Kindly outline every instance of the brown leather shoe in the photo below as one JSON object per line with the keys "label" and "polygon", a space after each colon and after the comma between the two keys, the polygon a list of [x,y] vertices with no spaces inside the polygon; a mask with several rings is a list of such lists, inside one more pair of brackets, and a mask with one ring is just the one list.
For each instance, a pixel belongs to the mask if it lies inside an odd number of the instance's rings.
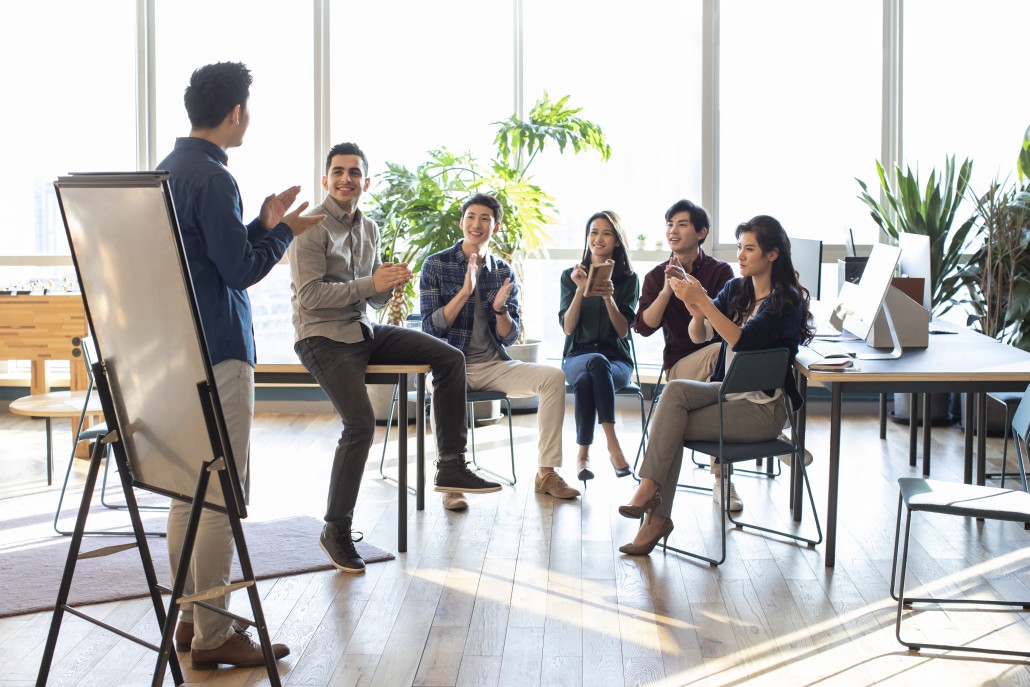
{"label": "brown leather shoe", "polygon": [[[196,670],[213,670],[218,668],[220,664],[224,664],[235,667],[255,667],[264,665],[264,657],[260,644],[253,641],[250,636],[249,632],[240,632],[236,631],[219,648],[205,650],[191,649],[192,668]],[[284,644],[272,644],[272,652],[277,661],[290,654],[290,648]]]}
{"label": "brown leather shoe", "polygon": [[444,492],[442,495],[442,504],[445,509],[453,511],[463,511],[468,509],[468,501],[461,492]]}
{"label": "brown leather shoe", "polygon": [[560,499],[571,499],[580,495],[580,491],[569,486],[557,472],[549,472],[542,475],[538,472],[535,478],[535,489],[536,493],[544,493]]}
{"label": "brown leather shoe", "polygon": [[[186,652],[191,650],[191,645],[195,632],[194,623],[180,620],[177,625],[174,637],[174,642],[175,650],[179,652]],[[244,633],[248,631],[248,625],[239,621],[234,621],[233,626],[234,631],[238,633]]]}

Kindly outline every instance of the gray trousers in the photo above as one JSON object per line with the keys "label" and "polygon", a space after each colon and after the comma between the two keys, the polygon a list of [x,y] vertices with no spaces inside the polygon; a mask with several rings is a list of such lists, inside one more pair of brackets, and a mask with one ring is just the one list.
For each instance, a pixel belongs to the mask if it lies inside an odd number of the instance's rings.
{"label": "gray trousers", "polygon": [[[237,471],[241,481],[245,481],[254,408],[254,370],[246,361],[228,360],[213,366],[214,376]],[[204,508],[201,515],[184,590],[185,595],[229,584],[235,547],[228,515]],[[192,648],[206,650],[220,647],[232,633],[232,618],[187,604],[182,606],[181,621],[194,623],[194,636]],[[173,498],[170,505],[167,528],[167,543],[173,580],[179,563],[191,505]],[[210,604],[225,609],[229,606],[229,594],[207,600]],[[217,475],[212,475],[211,488],[218,489]]]}
{"label": "gray trousers", "polygon": [[[657,516],[670,517],[683,457],[683,443],[688,440],[719,441],[718,383],[677,380],[667,384],[660,398],[650,425],[650,437],[639,474],[658,483],[662,495],[662,503],[653,511]],[[723,417],[726,428],[724,435],[727,440],[745,442],[772,440],[779,435],[787,418],[781,401],[764,404],[743,400],[723,402]]]}

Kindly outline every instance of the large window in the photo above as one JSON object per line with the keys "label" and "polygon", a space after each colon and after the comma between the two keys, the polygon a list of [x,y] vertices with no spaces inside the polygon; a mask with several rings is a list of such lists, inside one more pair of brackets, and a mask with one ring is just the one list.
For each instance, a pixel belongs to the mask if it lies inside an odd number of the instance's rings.
{"label": "large window", "polygon": [[906,0],[904,6],[904,75],[903,162],[927,177],[932,167],[941,169],[947,156],[955,155],[957,166],[966,157],[973,158],[972,190],[982,194],[997,175],[1003,181],[1008,174],[1015,181],[1015,161],[1030,120],[1030,89],[1025,82],[1026,28],[1030,23],[1030,4],[1024,0],[982,0],[976,4],[957,0]]}
{"label": "large window", "polygon": [[685,197],[701,202],[701,0],[660,0],[637,4],[607,0],[586,4],[525,0],[524,5],[524,98],[527,111],[545,90],[553,98],[571,94],[570,105],[583,108],[582,116],[601,125],[613,152],[607,164],[593,151],[573,156],[571,149],[561,156],[555,149],[542,155],[531,170],[540,185],[555,197],[561,220],[552,233],[558,245],[582,247],[586,218],[602,209],[617,211],[631,236],[646,234],[648,249],[664,236],[664,212],[674,201]]}
{"label": "large window", "polygon": [[383,0],[367,3],[332,2],[330,19],[331,131],[332,143],[351,141],[358,143],[370,158],[371,175],[384,171],[386,162],[400,163],[412,168],[425,160],[427,149],[443,147],[459,153],[468,150],[487,161],[493,150],[493,121],[505,119],[513,110],[512,6],[507,2],[483,2],[479,0],[450,0],[444,3]]}
{"label": "large window", "polygon": [[790,235],[843,244],[844,229],[852,228],[859,242],[875,242],[877,230],[857,196],[860,190],[854,178],[876,181],[875,161],[880,153],[882,41],[882,4],[797,0],[770,2],[763,0],[735,0],[721,3],[719,183],[719,216],[715,218],[722,243],[733,243],[735,225],[757,214],[771,214],[782,222]]}
{"label": "large window", "polygon": [[[5,3],[0,38],[0,90],[4,95],[3,112],[5,135],[3,163],[0,167],[0,186],[3,190],[5,216],[0,231],[4,255],[67,254],[69,250],[52,182],[59,176],[72,172],[119,171],[136,168],[135,105],[135,41],[133,0],[108,0],[86,3],[76,0],[55,0],[46,2]],[[86,28],[97,26],[97,16],[104,16],[103,31]]]}
{"label": "large window", "polygon": [[265,196],[298,184],[302,186],[301,200],[319,200],[318,190],[310,187],[315,162],[311,147],[315,129],[313,85],[313,15],[311,3],[293,2],[288,3],[268,2],[229,3],[206,0],[161,0],[156,3],[156,121],[157,163],[171,150],[176,137],[189,135],[190,127],[183,103],[183,94],[193,70],[205,64],[222,61],[242,62],[250,68],[254,80],[248,105],[252,117],[243,146],[229,150],[229,168],[239,182],[244,208],[244,222],[256,217]]}

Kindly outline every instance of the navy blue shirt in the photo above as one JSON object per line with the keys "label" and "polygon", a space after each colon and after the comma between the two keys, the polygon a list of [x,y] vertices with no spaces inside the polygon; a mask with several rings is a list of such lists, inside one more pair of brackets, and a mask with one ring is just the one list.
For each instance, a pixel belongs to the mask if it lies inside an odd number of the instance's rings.
{"label": "navy blue shirt", "polygon": [[[804,401],[797,388],[793,372],[793,362],[800,344],[802,319],[805,313],[799,293],[793,289],[782,295],[783,307],[779,313],[767,307],[768,299],[760,304],[753,317],[741,326],[741,335],[733,349],[737,352],[782,348],[788,349],[790,363],[786,374],[784,387],[795,411],[801,408]],[[744,288],[745,278],[737,277],[727,282],[713,302],[720,312],[730,318],[729,308],[734,298]],[[711,379],[714,382],[720,382],[725,378],[727,342],[723,341]]]}
{"label": "navy blue shirt", "polygon": [[257,218],[246,226],[242,220],[242,203],[237,183],[226,167],[227,153],[210,141],[195,137],[177,138],[173,151],[158,165],[158,169],[170,172],[170,188],[212,365],[231,359],[256,364],[251,307],[246,289],[264,278],[284,254],[293,237],[288,226],[282,222],[269,232]]}

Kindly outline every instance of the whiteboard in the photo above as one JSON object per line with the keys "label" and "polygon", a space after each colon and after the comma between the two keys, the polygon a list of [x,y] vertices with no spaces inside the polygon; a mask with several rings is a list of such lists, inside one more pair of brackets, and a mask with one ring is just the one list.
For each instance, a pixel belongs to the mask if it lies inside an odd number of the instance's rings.
{"label": "whiteboard", "polygon": [[[223,454],[235,495],[227,503],[245,518],[245,505],[225,429],[211,366],[165,172],[114,174],[78,174],[58,179],[55,185],[90,325],[109,382],[123,450],[135,486],[179,498],[193,498],[202,463]],[[213,410],[218,429],[212,442],[198,385],[213,399]],[[218,481],[213,474],[204,502],[217,506],[227,506]]]}

